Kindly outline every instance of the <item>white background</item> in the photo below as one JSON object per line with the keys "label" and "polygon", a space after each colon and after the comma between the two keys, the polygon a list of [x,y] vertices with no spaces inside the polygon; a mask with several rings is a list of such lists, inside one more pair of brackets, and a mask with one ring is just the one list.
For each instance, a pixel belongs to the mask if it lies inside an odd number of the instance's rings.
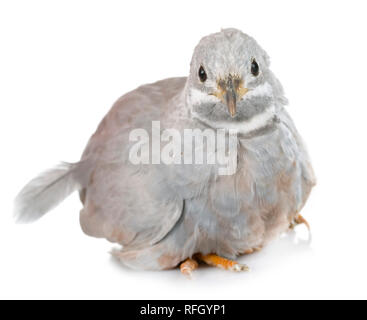
{"label": "white background", "polygon": [[[365,1],[193,1],[97,1],[14,1],[0,1],[0,134],[1,160],[0,257],[0,298],[116,298],[120,299],[183,298],[201,299],[308,298],[366,298],[367,272],[367,208],[366,175],[367,81],[366,6]],[[312,243],[308,242],[305,226],[298,226],[296,231],[271,244],[261,252],[239,259],[253,268],[249,274],[236,274],[210,268],[200,268],[192,281],[186,279],[176,270],[157,272],[139,272],[126,269],[115,262],[108,253],[113,245],[104,240],[88,237],[80,230],[78,214],[81,204],[76,193],[34,225],[15,225],[12,219],[12,201],[19,189],[35,175],[61,161],[78,161],[85,144],[99,122],[119,96],[141,84],[169,77],[187,75],[193,48],[202,36],[218,31],[223,27],[236,27],[255,37],[271,57],[273,70],[283,84],[290,103],[288,108],[308,146],[319,182],[302,213],[310,222],[312,229]]]}

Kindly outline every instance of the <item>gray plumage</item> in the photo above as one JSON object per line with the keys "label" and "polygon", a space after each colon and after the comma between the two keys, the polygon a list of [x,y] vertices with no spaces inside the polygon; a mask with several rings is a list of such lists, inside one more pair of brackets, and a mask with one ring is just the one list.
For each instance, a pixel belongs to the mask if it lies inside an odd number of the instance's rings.
{"label": "gray plumage", "polygon": [[[16,214],[19,220],[34,220],[56,205],[73,191],[78,189],[84,207],[80,213],[81,227],[86,234],[96,237],[102,237],[122,245],[121,249],[113,252],[125,265],[140,269],[164,269],[176,267],[180,262],[196,253],[215,253],[229,258],[233,258],[249,249],[262,246],[288,228],[303,206],[315,182],[313,171],[302,140],[284,107],[287,102],[280,83],[269,69],[269,58],[263,49],[250,37],[235,29],[227,29],[203,38],[194,50],[189,78],[173,78],[142,86],[120,98],[105,117],[90,140],[79,163],[59,168],[30,182],[16,198]],[[173,164],[148,164],[134,165],[129,160],[129,151],[133,143],[129,139],[130,130],[140,127],[150,132],[153,120],[160,121],[161,128],[175,128],[181,132],[188,128],[212,128],[239,128],[237,168],[235,174],[226,176],[218,175],[218,165]],[[219,83],[234,78],[249,90],[237,102],[236,114],[232,117],[225,104],[218,96]],[[251,63],[255,58],[260,70],[257,76],[251,75]],[[200,65],[205,68],[207,80],[203,83],[198,76]]]}

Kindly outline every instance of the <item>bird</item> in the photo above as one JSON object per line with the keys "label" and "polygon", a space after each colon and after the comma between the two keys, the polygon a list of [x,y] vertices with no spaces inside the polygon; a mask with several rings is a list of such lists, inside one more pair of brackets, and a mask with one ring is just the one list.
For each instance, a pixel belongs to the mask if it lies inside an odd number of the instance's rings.
{"label": "bird", "polygon": [[[37,220],[74,192],[78,192],[83,206],[79,215],[81,228],[86,235],[109,240],[119,246],[110,252],[116,259],[129,268],[144,270],[162,270],[179,268],[183,274],[190,276],[202,263],[232,271],[248,271],[250,267],[237,261],[239,257],[259,250],[293,226],[307,221],[301,216],[300,212],[308,198],[316,180],[307,149],[286,108],[288,102],[281,84],[270,68],[270,57],[254,38],[237,29],[229,28],[203,37],[195,47],[187,77],[170,78],[143,85],[119,98],[101,122],[87,144],[79,162],[61,164],[42,173],[27,184],[15,198],[14,215],[18,222],[31,222]],[[177,161],[166,164],[153,151],[154,130],[157,135],[170,128],[181,134],[188,129],[204,132],[222,132],[235,135],[236,152],[233,172],[220,174],[219,163],[201,163]],[[138,144],[142,148],[139,155],[146,160],[137,163],[131,161],[132,151]],[[142,132],[149,133],[148,140],[138,140],[133,130],[143,136]],[[155,150],[162,151],[162,135],[155,143]],[[181,155],[185,157],[189,151],[181,149]],[[217,146],[213,154],[224,150]],[[173,150],[181,145],[176,141]],[[152,126],[159,123],[158,129]]]}

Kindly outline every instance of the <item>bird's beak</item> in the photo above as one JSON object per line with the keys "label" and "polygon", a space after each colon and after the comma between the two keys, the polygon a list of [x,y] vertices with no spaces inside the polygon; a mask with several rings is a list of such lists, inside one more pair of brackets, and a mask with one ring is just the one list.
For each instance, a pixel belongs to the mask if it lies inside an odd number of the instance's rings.
{"label": "bird's beak", "polygon": [[232,118],[233,117],[234,117],[236,113],[237,95],[236,88],[235,90],[234,83],[232,77],[229,77],[227,81],[227,83],[224,96],[225,103],[227,104],[228,110]]}
{"label": "bird's beak", "polygon": [[218,80],[217,83],[218,90],[213,94],[216,96],[224,103],[227,105],[230,116],[235,118],[237,106],[237,101],[240,101],[245,94],[249,91],[247,88],[243,87],[243,82],[240,78],[230,75],[226,79],[222,80],[222,79]]}

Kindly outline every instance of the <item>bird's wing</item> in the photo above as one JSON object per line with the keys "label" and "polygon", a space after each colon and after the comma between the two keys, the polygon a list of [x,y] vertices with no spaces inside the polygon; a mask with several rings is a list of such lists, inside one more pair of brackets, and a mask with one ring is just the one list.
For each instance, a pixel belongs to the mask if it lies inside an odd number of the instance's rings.
{"label": "bird's wing", "polygon": [[134,169],[111,163],[97,165],[94,171],[90,182],[86,190],[85,206],[81,214],[82,227],[88,234],[99,237],[104,237],[113,242],[117,242],[130,248],[140,246],[152,245],[163,239],[176,223],[181,216],[183,205],[183,200],[168,189],[167,184],[163,179],[159,177],[159,172],[151,168],[144,168]]}
{"label": "bird's wing", "polygon": [[185,78],[178,78],[143,86],[120,98],[101,123],[96,132],[91,138],[82,158],[87,159],[94,163],[89,182],[83,192],[84,204],[80,219],[83,230],[88,234],[99,237],[104,237],[125,247],[130,248],[155,244],[165,237],[181,216],[183,205],[183,199],[170,187],[168,177],[159,165],[146,164],[134,165],[129,159],[129,154],[131,147],[135,142],[130,141],[129,136],[132,129],[144,129],[150,133],[153,120],[164,120],[165,110],[171,106],[167,106],[167,102],[184,88]]}

